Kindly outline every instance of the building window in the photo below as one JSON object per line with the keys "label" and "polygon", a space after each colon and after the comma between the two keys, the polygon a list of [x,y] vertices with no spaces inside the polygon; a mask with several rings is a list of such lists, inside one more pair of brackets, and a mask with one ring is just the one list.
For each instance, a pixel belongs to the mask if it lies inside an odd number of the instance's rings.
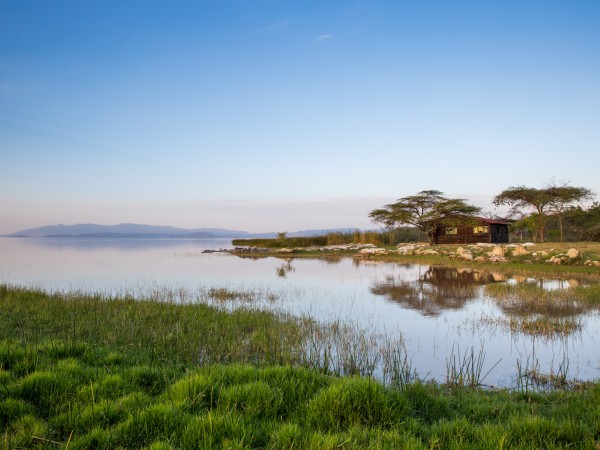
{"label": "building window", "polygon": [[455,227],[446,227],[445,230],[445,234],[448,235],[456,235],[457,233],[457,228]]}
{"label": "building window", "polygon": [[473,228],[473,233],[476,234],[482,234],[490,232],[488,226],[479,226]]}

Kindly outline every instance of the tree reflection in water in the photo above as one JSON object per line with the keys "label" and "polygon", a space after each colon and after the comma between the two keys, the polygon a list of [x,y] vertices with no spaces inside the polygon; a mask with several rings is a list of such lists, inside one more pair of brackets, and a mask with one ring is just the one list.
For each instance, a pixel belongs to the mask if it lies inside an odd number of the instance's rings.
{"label": "tree reflection in water", "polygon": [[385,281],[374,283],[369,289],[373,294],[383,296],[408,308],[418,310],[425,316],[437,316],[446,310],[457,310],[463,308],[468,301],[479,298],[481,287],[488,284],[507,280],[505,276],[491,272],[473,270],[469,268],[454,268],[430,266],[424,273],[420,274],[416,281],[407,281],[396,279],[392,276],[387,277]]}

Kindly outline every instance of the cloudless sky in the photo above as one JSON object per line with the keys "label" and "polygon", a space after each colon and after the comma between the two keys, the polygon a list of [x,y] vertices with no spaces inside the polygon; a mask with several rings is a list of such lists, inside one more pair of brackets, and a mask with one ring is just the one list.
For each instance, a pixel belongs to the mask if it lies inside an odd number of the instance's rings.
{"label": "cloudless sky", "polygon": [[258,0],[162,1],[0,0],[0,233],[56,223],[143,223],[191,228],[218,227],[252,231],[275,231],[338,227],[373,227],[367,217],[369,210],[424,189],[438,189],[451,196],[463,197],[493,213],[490,198],[511,185],[541,186],[553,179],[600,192],[600,4],[597,0],[395,1],[264,1]]}

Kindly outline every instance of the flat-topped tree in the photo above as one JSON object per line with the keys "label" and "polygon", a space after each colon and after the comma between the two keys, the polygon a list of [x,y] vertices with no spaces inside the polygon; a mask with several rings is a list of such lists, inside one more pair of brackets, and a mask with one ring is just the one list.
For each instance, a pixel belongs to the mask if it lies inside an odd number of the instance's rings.
{"label": "flat-topped tree", "polygon": [[558,183],[554,181],[547,185],[545,189],[554,197],[550,204],[550,211],[557,216],[560,235],[560,242],[563,242],[564,237],[563,224],[563,213],[569,208],[577,205],[586,200],[591,200],[595,194],[590,190],[583,187],[579,187],[569,186],[567,182]]}
{"label": "flat-topped tree", "polygon": [[376,209],[370,212],[369,216],[374,222],[379,223],[390,229],[403,225],[413,225],[428,235],[430,245],[433,245],[435,233],[438,228],[444,226],[454,226],[471,222],[474,215],[480,212],[480,208],[467,204],[464,199],[453,199],[445,197],[442,192],[435,190],[425,190],[411,196],[401,198],[395,203],[389,204],[380,209]]}
{"label": "flat-topped tree", "polygon": [[[592,193],[588,189],[580,187],[572,187],[565,184],[559,185],[552,184],[540,189],[523,186],[510,187],[499,194],[494,198],[493,202],[496,206],[503,205],[507,205],[512,207],[513,213],[523,208],[531,208],[535,210],[537,214],[537,223],[540,243],[545,241],[545,228],[548,212],[553,211],[560,215],[562,219],[562,213],[566,207],[574,204],[580,201],[591,197]],[[562,221],[560,219],[561,235],[562,242]]]}

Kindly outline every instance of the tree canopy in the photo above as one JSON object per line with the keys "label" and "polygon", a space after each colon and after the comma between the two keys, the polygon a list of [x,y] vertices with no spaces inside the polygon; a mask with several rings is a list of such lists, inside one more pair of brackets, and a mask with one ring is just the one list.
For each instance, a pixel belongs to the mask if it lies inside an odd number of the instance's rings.
{"label": "tree canopy", "polygon": [[593,194],[588,189],[580,187],[572,187],[564,183],[560,185],[552,184],[540,189],[523,186],[510,187],[499,194],[494,198],[493,202],[496,206],[503,205],[511,206],[513,214],[524,208],[533,208],[537,214],[537,223],[539,240],[544,243],[545,235],[545,228],[548,212],[553,210],[561,215],[565,208],[591,196]]}
{"label": "tree canopy", "polygon": [[389,204],[380,209],[371,210],[369,216],[374,222],[379,223],[390,229],[403,225],[413,225],[428,235],[429,243],[433,244],[435,232],[440,227],[458,225],[470,221],[474,215],[480,212],[480,208],[467,204],[464,199],[454,199],[446,197],[442,192],[435,190],[425,190],[414,195],[401,198],[395,203]]}

